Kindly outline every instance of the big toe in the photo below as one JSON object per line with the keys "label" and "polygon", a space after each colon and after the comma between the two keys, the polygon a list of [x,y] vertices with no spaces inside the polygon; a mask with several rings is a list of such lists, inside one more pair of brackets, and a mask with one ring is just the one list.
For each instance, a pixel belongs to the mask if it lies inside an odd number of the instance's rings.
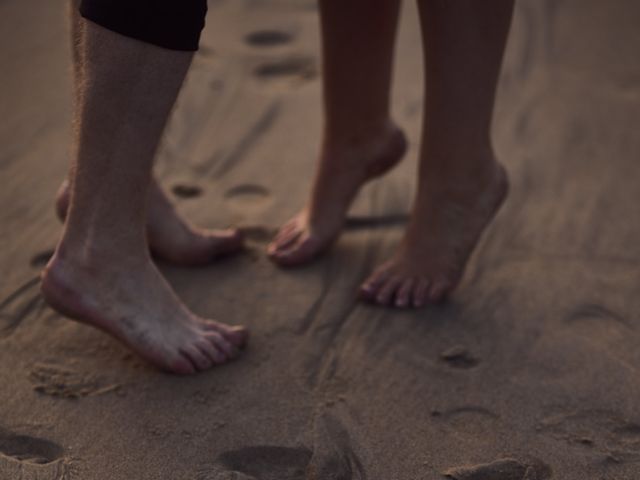
{"label": "big toe", "polygon": [[381,287],[390,276],[391,274],[390,270],[383,267],[378,269],[370,275],[360,287],[360,296],[365,300],[370,301],[374,301]]}
{"label": "big toe", "polygon": [[296,266],[307,262],[313,259],[319,252],[322,248],[322,243],[314,236],[308,234],[304,234],[297,237],[295,241],[285,247],[273,250],[269,252],[271,259],[281,266]]}
{"label": "big toe", "polygon": [[179,349],[179,352],[191,362],[197,371],[203,371],[209,369],[214,364],[212,360],[207,353],[194,344]]}
{"label": "big toe", "polygon": [[396,293],[402,284],[403,282],[403,278],[397,275],[393,275],[386,281],[383,284],[378,291],[375,297],[374,301],[379,305],[385,306],[389,306],[393,304],[396,296]]}
{"label": "big toe", "polygon": [[167,372],[176,374],[181,375],[189,375],[195,373],[197,369],[189,358],[180,352],[176,355],[172,357],[160,362],[156,362],[161,368]]}
{"label": "big toe", "polygon": [[296,224],[290,223],[283,226],[269,245],[267,251],[270,256],[276,255],[280,252],[285,251],[293,245],[299,238],[302,235],[303,231],[298,228]]}
{"label": "big toe", "polygon": [[241,348],[245,347],[248,342],[249,338],[249,332],[247,328],[243,326],[225,326],[220,332],[225,339],[229,342],[236,347]]}

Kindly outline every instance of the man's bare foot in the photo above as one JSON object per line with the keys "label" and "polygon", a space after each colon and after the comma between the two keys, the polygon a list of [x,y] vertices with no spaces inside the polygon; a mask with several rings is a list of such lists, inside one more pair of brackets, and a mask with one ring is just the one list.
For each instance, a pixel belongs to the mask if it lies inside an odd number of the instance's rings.
{"label": "man's bare foot", "polygon": [[346,145],[325,145],[322,152],[319,170],[316,176],[311,198],[306,207],[282,227],[268,248],[268,253],[272,260],[282,266],[296,266],[310,261],[330,247],[341,231],[350,205],[361,186],[370,179],[380,176],[390,170],[401,160],[407,149],[407,141],[402,131],[393,124],[388,124],[380,133]]}
{"label": "man's bare foot", "polygon": [[[243,239],[239,231],[234,229],[218,230],[207,230],[194,227],[179,215],[161,187],[154,181],[150,185],[147,231],[150,249],[154,256],[178,265],[192,266],[207,264],[219,257],[240,251],[243,247]],[[58,191],[56,202],[56,213],[63,222],[66,217],[69,204],[69,182],[65,180]]]}
{"label": "man's bare foot", "polygon": [[461,277],[468,259],[486,227],[494,217],[505,199],[508,189],[508,180],[504,168],[494,160],[491,153],[491,158],[484,174],[467,175],[467,179],[452,181],[436,174],[426,184],[423,195],[418,195],[411,219],[401,246],[393,258],[378,268],[361,286],[361,297],[379,305],[402,307],[420,307],[428,303],[439,302],[455,288]]}
{"label": "man's bare foot", "polygon": [[235,358],[248,339],[248,331],[243,327],[234,327],[198,317],[185,307],[158,271],[149,258],[136,262],[120,258],[116,261],[103,259],[91,262],[63,257],[59,249],[43,272],[41,289],[45,300],[61,314],[104,330],[121,340],[142,357],[164,370],[180,374],[188,374],[204,370]]}

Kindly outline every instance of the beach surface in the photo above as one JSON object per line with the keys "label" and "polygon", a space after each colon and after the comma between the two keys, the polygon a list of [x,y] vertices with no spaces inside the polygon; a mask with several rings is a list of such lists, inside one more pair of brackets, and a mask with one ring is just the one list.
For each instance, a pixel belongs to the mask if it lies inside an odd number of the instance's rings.
{"label": "beach surface", "polygon": [[413,195],[422,103],[422,61],[416,7],[411,1],[403,5],[394,87],[394,113],[411,140],[406,160],[389,175],[367,186],[358,198],[343,236],[329,254],[303,269],[280,270],[267,259],[263,250],[278,226],[302,206],[312,178],[322,122],[317,4],[306,0],[210,0],[207,27],[158,156],[157,174],[183,213],[204,227],[242,226],[248,238],[248,252],[204,268],[190,269],[161,264],[161,269],[184,301],[200,315],[249,326],[253,336],[241,360],[189,378],[163,374],[137,358],[116,340],[88,326],[64,319],[45,305],[39,293],[39,276],[62,230],[53,210],[54,196],[68,169],[71,120],[71,72],[67,8],[62,0],[3,0],[0,4],[0,394],[0,480],[366,480],[639,480],[640,472],[640,2],[632,0],[528,0],[518,1],[501,80],[494,126],[495,149],[511,175],[511,195],[476,250],[459,289],[446,304],[399,312],[357,302],[357,287],[370,271],[391,255],[402,234]]}

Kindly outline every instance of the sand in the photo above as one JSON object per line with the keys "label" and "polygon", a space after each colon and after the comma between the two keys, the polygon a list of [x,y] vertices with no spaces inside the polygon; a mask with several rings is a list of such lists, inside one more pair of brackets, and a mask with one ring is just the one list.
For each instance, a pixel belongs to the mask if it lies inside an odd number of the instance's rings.
{"label": "sand", "polygon": [[525,0],[518,3],[501,82],[494,132],[497,149],[512,178],[511,196],[476,251],[461,287],[448,304],[400,313],[357,303],[354,291],[370,270],[390,255],[400,237],[412,197],[421,105],[422,66],[415,5],[407,1],[403,12],[394,90],[394,112],[411,139],[410,153],[401,167],[361,192],[347,230],[330,254],[304,269],[280,271],[265,258],[264,248],[271,233],[303,203],[311,178],[321,122],[317,14],[312,0],[211,0],[207,30],[158,157],[158,174],[183,212],[203,226],[242,225],[251,239],[249,252],[203,269],[161,268],[180,295],[197,313],[252,328],[251,344],[241,361],[187,379],[157,372],[106,335],[61,317],[45,306],[38,292],[38,275],[61,231],[51,203],[68,165],[70,128],[70,70],[66,10],[63,1],[5,0],[0,3],[0,206],[0,480],[63,479],[290,480],[294,479],[457,480],[636,480],[640,478],[640,157],[640,3],[632,0]]}

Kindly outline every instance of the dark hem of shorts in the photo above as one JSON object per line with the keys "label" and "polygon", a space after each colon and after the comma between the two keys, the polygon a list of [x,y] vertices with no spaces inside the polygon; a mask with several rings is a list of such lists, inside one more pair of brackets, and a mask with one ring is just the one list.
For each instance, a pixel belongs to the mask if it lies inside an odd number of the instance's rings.
{"label": "dark hem of shorts", "polygon": [[182,51],[194,51],[198,50],[201,31],[204,27],[207,8],[206,0],[82,0],[79,11],[82,17],[105,28],[128,37],[168,49]]}

